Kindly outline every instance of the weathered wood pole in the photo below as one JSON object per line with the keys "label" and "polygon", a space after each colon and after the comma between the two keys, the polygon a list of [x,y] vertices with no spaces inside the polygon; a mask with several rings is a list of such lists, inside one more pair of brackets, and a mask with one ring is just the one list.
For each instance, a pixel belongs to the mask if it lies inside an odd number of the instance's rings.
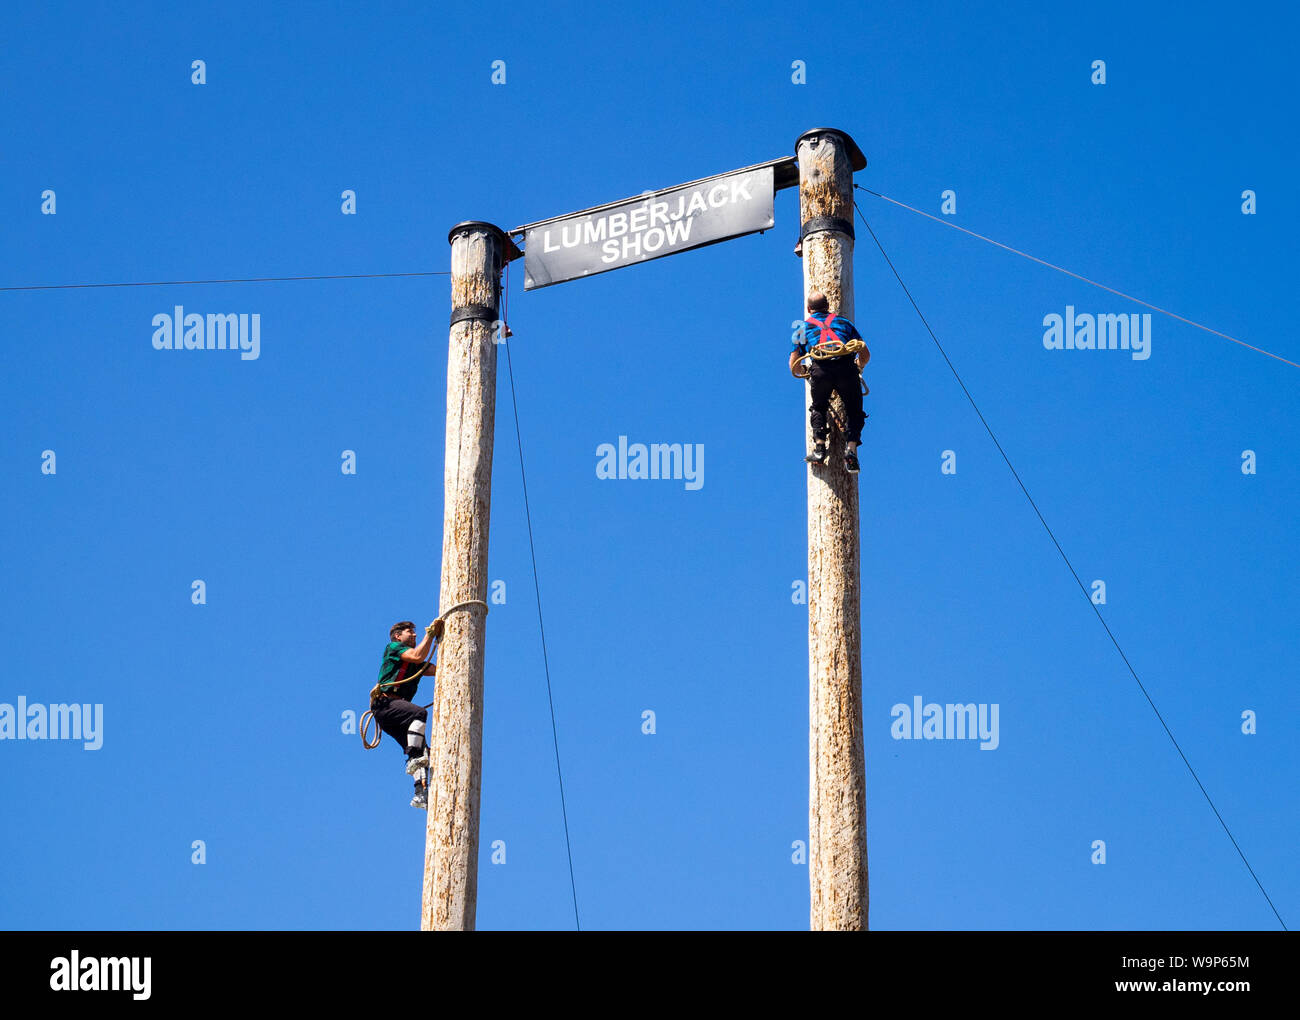
{"label": "weathered wood pole", "polygon": [[[499,319],[500,279],[503,264],[519,252],[500,229],[488,223],[472,221],[458,224],[450,231],[452,312],[449,335],[444,481],[444,508],[440,611],[472,598],[486,601],[491,475],[493,450],[497,356],[494,322]],[[471,930],[475,928],[481,780],[483,689],[486,613],[482,606],[472,606],[447,616],[438,656],[434,710],[429,731],[429,786],[421,928],[425,930]]]}
{"label": "weathered wood pole", "polygon": [[[860,558],[858,479],[844,470],[842,434],[832,428],[830,455],[825,466],[808,466],[808,581],[810,720],[809,866],[812,930],[866,930],[868,926],[868,884],[864,758],[861,697]],[[801,136],[796,145],[799,174],[803,291],[800,318],[806,317],[806,296],[817,290],[826,295],[832,311],[855,318],[852,259],[854,243],[852,173],[866,164],[853,140],[842,132],[818,128]],[[805,385],[806,448],[812,450],[811,427],[806,423],[810,397]]]}

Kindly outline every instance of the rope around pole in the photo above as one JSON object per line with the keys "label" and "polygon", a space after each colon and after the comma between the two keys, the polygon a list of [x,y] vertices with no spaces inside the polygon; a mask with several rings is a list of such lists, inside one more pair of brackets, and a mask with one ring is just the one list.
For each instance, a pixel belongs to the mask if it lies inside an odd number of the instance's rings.
{"label": "rope around pole", "polygon": [[[435,622],[442,621],[445,625],[446,617],[455,612],[469,606],[477,605],[483,607],[485,614],[489,611],[489,606],[485,601],[477,599],[471,599],[457,603],[442,613]],[[431,651],[435,653],[442,639],[436,637],[433,647]],[[431,702],[421,707],[427,708],[431,708],[436,702]],[[423,666],[430,665],[427,661]]]}
{"label": "rope around pole", "polygon": [[486,613],[489,609],[488,605],[485,601],[478,599],[471,599],[454,604],[437,618],[445,622],[447,616],[452,613],[469,606],[474,605],[478,605],[483,607]]}

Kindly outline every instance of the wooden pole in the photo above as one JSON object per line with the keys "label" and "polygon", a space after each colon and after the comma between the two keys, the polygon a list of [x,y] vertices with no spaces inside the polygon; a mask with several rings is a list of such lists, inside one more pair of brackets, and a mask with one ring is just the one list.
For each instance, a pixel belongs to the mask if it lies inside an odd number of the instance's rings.
{"label": "wooden pole", "polygon": [[[517,251],[499,227],[472,221],[456,225],[450,233],[452,314],[449,336],[444,482],[444,509],[440,609],[468,600],[487,598],[487,566],[497,358],[494,323],[499,317],[500,277],[503,264]],[[422,930],[471,930],[475,928],[480,800],[483,689],[486,613],[483,606],[472,606],[448,616],[439,649],[433,717],[429,728],[429,801],[422,903]]]}
{"label": "wooden pole", "polygon": [[[859,480],[845,470],[843,436],[833,428],[829,458],[824,466],[808,466],[808,573],[810,704],[809,865],[812,930],[866,930],[868,926],[868,885],[861,687]],[[799,170],[804,306],[799,318],[806,317],[806,296],[818,290],[827,296],[831,310],[854,319],[852,171],[865,163],[851,138],[841,132],[818,128],[801,136],[796,147]],[[811,428],[805,415],[807,449],[812,449]],[[811,402],[805,385],[805,413]]]}

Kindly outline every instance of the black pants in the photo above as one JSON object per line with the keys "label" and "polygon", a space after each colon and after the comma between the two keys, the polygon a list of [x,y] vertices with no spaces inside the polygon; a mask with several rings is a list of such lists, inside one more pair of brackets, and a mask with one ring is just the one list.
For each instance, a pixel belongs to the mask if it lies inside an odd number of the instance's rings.
{"label": "black pants", "polygon": [[815,440],[826,442],[829,435],[829,409],[832,392],[838,392],[846,410],[846,442],[860,443],[865,417],[856,359],[852,356],[842,356],[834,359],[813,360],[810,377],[811,397],[810,422]]}
{"label": "black pants", "polygon": [[409,701],[394,697],[383,697],[376,699],[373,711],[374,717],[381,730],[394,738],[405,754],[408,749],[408,730],[411,722],[417,719],[423,722],[427,721],[428,710]]}

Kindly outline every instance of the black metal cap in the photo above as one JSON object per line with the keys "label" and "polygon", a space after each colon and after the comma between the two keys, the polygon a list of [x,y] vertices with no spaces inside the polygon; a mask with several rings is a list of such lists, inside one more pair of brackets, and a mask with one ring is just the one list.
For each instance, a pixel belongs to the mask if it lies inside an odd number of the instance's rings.
{"label": "black metal cap", "polygon": [[506,263],[522,257],[523,253],[515,244],[505,231],[493,224],[483,221],[462,221],[451,228],[448,235],[449,244],[458,234],[471,230],[478,230],[485,231],[495,234],[501,243]]}
{"label": "black metal cap", "polygon": [[849,134],[839,129],[827,128],[817,128],[804,132],[796,141],[795,149],[797,154],[799,144],[805,139],[815,135],[833,134],[842,139],[850,159],[851,165],[854,172],[865,169],[868,164],[865,156]]}

